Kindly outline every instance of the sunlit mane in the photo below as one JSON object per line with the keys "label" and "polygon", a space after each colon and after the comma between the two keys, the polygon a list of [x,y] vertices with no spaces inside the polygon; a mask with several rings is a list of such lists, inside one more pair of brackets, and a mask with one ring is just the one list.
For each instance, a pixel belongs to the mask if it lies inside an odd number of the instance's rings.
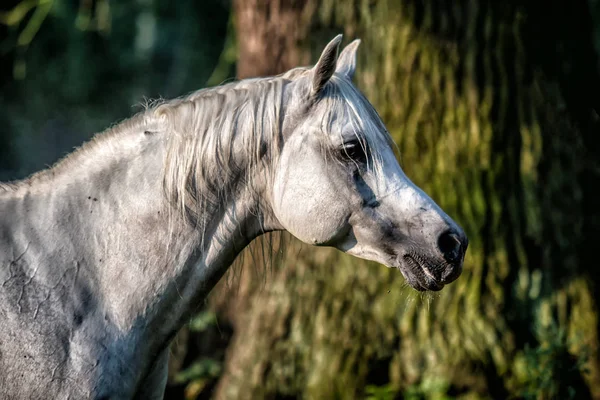
{"label": "sunlit mane", "polygon": [[255,168],[266,167],[265,160],[276,159],[281,140],[280,129],[284,80],[280,78],[269,78],[243,81],[211,89],[202,90],[183,98],[160,105],[152,112],[163,120],[168,138],[164,172],[164,190],[168,200],[188,217],[194,219],[203,213],[204,208],[215,204],[232,189],[230,185],[242,176],[252,186],[250,174]]}
{"label": "sunlit mane", "polygon": [[[231,189],[227,186],[243,173],[246,184],[252,185],[251,172],[257,168],[263,168],[266,174],[270,173],[269,165],[275,163],[281,151],[283,118],[290,117],[282,114],[284,110],[283,95],[284,86],[290,79],[302,76],[305,70],[295,69],[280,77],[246,80],[211,89],[202,90],[183,98],[160,105],[153,112],[165,120],[169,137],[168,148],[165,163],[164,189],[168,199],[190,218],[202,214],[204,208],[219,201]],[[373,168],[380,173],[381,163],[378,149],[389,143],[390,139],[375,110],[348,80],[334,76],[318,102],[322,102],[325,108],[323,130],[329,134],[341,134],[339,121],[349,117],[357,136],[367,144],[372,155]]]}

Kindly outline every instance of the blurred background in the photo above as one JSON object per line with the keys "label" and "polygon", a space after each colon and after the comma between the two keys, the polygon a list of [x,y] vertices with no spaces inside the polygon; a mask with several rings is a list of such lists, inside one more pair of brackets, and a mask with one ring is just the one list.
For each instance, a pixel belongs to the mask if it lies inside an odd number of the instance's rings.
{"label": "blurred background", "polygon": [[248,257],[222,281],[173,343],[167,399],[180,399],[522,399],[600,399],[599,307],[600,299],[600,211],[597,193],[600,181],[600,1],[452,0],[178,0],[2,0],[0,8],[0,180],[20,179],[51,164],[97,132],[140,111],[146,99],[168,98],[237,78],[277,74],[295,66],[313,64],[324,45],[338,33],[345,33],[345,43],[361,37],[356,83],[376,107],[399,146],[403,170],[465,229],[471,241],[462,277],[438,294],[421,295],[406,286],[400,272],[351,258],[333,250],[302,247],[292,239],[284,254],[271,260],[272,268],[256,267],[262,257]]}

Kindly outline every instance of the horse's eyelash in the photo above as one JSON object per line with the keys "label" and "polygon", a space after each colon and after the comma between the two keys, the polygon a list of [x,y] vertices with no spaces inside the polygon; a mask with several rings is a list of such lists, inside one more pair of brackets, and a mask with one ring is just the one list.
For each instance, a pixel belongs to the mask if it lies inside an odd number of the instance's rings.
{"label": "horse's eyelash", "polygon": [[350,161],[358,167],[364,163],[368,163],[369,153],[367,144],[357,139],[356,140],[348,141],[344,143],[338,152],[340,160],[346,162]]}
{"label": "horse's eyelash", "polygon": [[363,149],[366,151],[370,150],[369,149],[369,145],[364,138],[355,138],[344,143],[344,146],[353,147],[358,147]]}
{"label": "horse's eyelash", "polygon": [[361,148],[366,151],[368,150],[367,144],[358,139],[354,139],[343,143],[340,149],[341,150],[353,148],[357,147]]}

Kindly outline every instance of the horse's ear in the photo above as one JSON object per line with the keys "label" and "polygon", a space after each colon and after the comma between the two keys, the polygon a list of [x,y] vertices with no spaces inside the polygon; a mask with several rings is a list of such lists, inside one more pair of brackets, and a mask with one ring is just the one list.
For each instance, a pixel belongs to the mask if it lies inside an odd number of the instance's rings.
{"label": "horse's ear", "polygon": [[323,51],[317,63],[313,68],[311,74],[311,82],[312,86],[310,94],[315,95],[320,92],[336,70],[336,61],[337,63],[339,45],[342,39],[342,35],[340,34],[330,41]]}
{"label": "horse's ear", "polygon": [[344,48],[339,56],[337,63],[336,72],[344,75],[348,77],[351,81],[355,73],[356,63],[356,55],[358,47],[360,44],[360,39],[356,39]]}

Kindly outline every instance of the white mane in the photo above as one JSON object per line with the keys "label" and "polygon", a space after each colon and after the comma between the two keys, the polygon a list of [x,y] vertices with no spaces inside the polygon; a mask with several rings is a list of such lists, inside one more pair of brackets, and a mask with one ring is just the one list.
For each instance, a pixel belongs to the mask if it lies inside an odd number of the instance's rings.
{"label": "white mane", "polygon": [[[284,114],[287,109],[284,103],[284,88],[291,80],[305,75],[306,70],[297,69],[276,77],[245,80],[210,89],[204,89],[182,98],[164,103],[148,111],[161,120],[169,137],[164,168],[164,190],[168,200],[188,217],[194,218],[202,213],[205,207],[216,203],[232,189],[226,185],[244,174],[244,181],[252,185],[251,171],[261,166],[266,174],[270,173],[270,166],[276,162],[283,144],[283,119],[291,116]],[[339,122],[349,119],[358,139],[368,146],[375,171],[380,172],[382,166],[378,150],[382,144],[392,142],[375,110],[350,82],[334,75],[316,102],[323,106],[321,130],[326,134],[341,134]]]}

